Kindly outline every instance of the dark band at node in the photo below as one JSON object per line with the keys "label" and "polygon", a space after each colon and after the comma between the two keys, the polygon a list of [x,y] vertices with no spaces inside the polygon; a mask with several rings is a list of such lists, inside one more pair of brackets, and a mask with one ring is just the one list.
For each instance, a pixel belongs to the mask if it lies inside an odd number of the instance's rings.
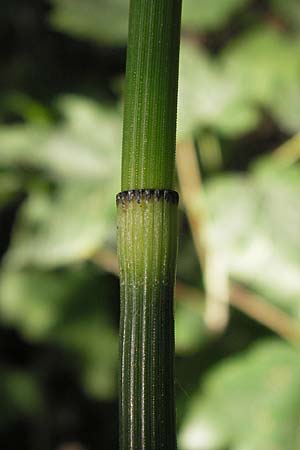
{"label": "dark band at node", "polygon": [[124,205],[133,201],[140,203],[143,199],[146,203],[152,199],[155,201],[158,201],[163,198],[166,202],[174,204],[178,204],[179,196],[177,192],[172,190],[162,189],[136,189],[134,190],[129,190],[121,192],[116,195],[116,201],[117,205],[121,204]]}

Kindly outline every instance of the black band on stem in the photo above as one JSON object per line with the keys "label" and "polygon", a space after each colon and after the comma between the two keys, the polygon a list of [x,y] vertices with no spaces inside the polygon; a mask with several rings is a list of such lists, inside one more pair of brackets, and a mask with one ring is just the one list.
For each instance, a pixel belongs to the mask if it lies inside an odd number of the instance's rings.
{"label": "black band on stem", "polygon": [[178,204],[179,196],[177,192],[172,190],[164,189],[135,189],[133,190],[129,190],[120,192],[116,196],[116,200],[117,206],[120,204],[125,205],[130,202],[134,201],[140,204],[142,200],[147,202],[153,199],[156,201],[163,199],[168,202],[174,204]]}

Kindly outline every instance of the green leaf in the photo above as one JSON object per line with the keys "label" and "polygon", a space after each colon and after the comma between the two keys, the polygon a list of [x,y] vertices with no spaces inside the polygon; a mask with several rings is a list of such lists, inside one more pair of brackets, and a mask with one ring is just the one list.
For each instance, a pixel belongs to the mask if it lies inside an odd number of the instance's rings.
{"label": "green leaf", "polygon": [[107,44],[122,44],[127,41],[128,25],[129,0],[53,0],[54,5],[54,9],[51,16],[51,23],[55,29],[66,32],[77,37],[90,39]]}
{"label": "green leaf", "polygon": [[1,365],[0,368],[0,376],[1,380],[0,389],[1,406],[0,419],[0,430],[6,428],[8,423],[16,420],[16,417],[26,419],[32,418],[39,413],[41,406],[41,394],[36,381],[33,375],[23,370],[12,369],[8,366]]}
{"label": "green leaf", "polygon": [[83,260],[88,259],[110,239],[114,240],[115,201],[113,191],[109,185],[106,187],[93,184],[73,184],[63,186],[54,192],[45,192],[33,191],[23,206],[20,211],[7,257],[8,264],[20,267],[28,266],[45,267],[53,267]]}
{"label": "green leaf", "polygon": [[219,57],[211,57],[203,50],[183,44],[181,54],[181,66],[179,90],[179,136],[182,138],[202,128],[210,128],[228,137],[235,138],[256,128],[259,122],[261,106],[267,109],[284,131],[293,132],[299,130],[299,104],[300,42],[299,38],[278,32],[274,29],[265,27],[260,29],[252,30],[230,42],[221,53]]}
{"label": "green leaf", "polygon": [[273,95],[272,99],[269,104],[272,114],[282,130],[290,134],[298,133],[300,129],[300,76],[298,82],[290,83],[288,84],[279,91]]}
{"label": "green leaf", "polygon": [[16,125],[6,126],[2,125],[0,128],[0,164],[1,168],[10,169],[19,169],[25,167],[28,169],[42,166],[43,154],[42,147],[45,141],[47,134],[47,128],[25,125]]}
{"label": "green leaf", "polygon": [[231,450],[298,450],[300,446],[299,410],[300,406],[299,382],[300,368],[298,351],[279,341],[270,341],[259,344],[245,354],[226,361],[215,367],[206,377],[201,388],[192,400],[179,437],[179,442],[181,450],[220,450],[224,448]]}
{"label": "green leaf", "polygon": [[54,343],[69,353],[77,363],[85,390],[100,398],[110,398],[116,395],[116,378],[118,339],[118,331],[111,300],[111,287],[106,277],[87,267],[82,268],[47,272],[34,270],[14,271],[7,269],[2,272],[0,280],[0,310],[2,323],[17,328],[27,341]]}
{"label": "green leaf", "polygon": [[220,64],[219,61],[208,56],[204,51],[190,45],[182,45],[180,70],[178,120],[178,132],[181,139],[200,128],[206,127],[214,129],[225,135],[234,136],[242,134],[254,128],[257,124],[260,117],[260,113],[253,105],[250,96],[242,83],[238,83],[235,77]]}
{"label": "green leaf", "polygon": [[285,87],[299,78],[300,62],[300,40],[294,37],[279,32],[274,29],[265,27],[247,32],[244,36],[240,36],[235,40],[229,43],[222,53],[222,59],[227,73],[233,77],[236,83],[243,86],[248,95],[259,104],[267,105],[272,99],[275,94]]}
{"label": "green leaf", "polygon": [[82,317],[72,318],[72,320],[66,320],[65,325],[56,329],[53,335],[53,340],[78,358],[81,366],[82,376],[82,381],[85,388],[90,394],[98,398],[107,399],[116,397],[117,383],[118,351],[118,335],[117,326],[113,327],[111,317],[109,317],[109,305],[106,303],[97,308],[94,305],[93,310],[85,314],[82,307]]}
{"label": "green leaf", "polygon": [[[116,45],[124,44],[127,40],[128,26],[129,0],[53,0],[54,8],[50,17],[50,23],[56,29],[67,33],[79,38],[88,39],[101,43]],[[183,3],[182,24],[184,29],[193,30],[212,30],[224,26],[231,17],[249,3],[249,0],[185,0]]]}
{"label": "green leaf", "polygon": [[190,301],[187,299],[176,299],[175,332],[176,354],[179,355],[189,355],[198,351],[206,342],[208,335],[208,331],[205,325],[203,317],[203,299],[200,298],[198,303]]}
{"label": "green leaf", "polygon": [[29,340],[41,340],[47,338],[59,323],[64,309],[68,303],[72,302],[72,298],[80,286],[82,281],[82,275],[74,273],[58,272],[19,271],[3,270],[1,274],[0,282],[0,303],[1,319],[3,322],[17,327],[25,338]]}
{"label": "green leaf", "polygon": [[117,189],[117,181],[119,177],[119,166],[121,147],[122,124],[120,111],[107,105],[98,103],[90,99],[76,96],[64,96],[58,100],[58,106],[65,120],[64,124],[54,132],[48,141],[44,150],[47,167],[60,176],[81,178],[89,181],[93,179],[106,184],[109,180],[112,189]]}
{"label": "green leaf", "polygon": [[55,190],[50,191],[35,184],[29,186],[29,196],[20,211],[7,257],[9,263],[19,266],[31,265],[49,267],[67,264],[88,258],[109,239],[114,241],[115,201],[115,193],[119,191],[121,132],[121,119],[117,111],[100,106],[91,100],[75,97],[62,97],[59,102],[60,109],[65,120],[59,126],[47,131],[42,128],[23,126],[3,127],[0,131],[0,152],[1,164],[8,170],[18,170],[28,177],[30,167],[41,171],[41,178],[44,184],[47,177],[58,183]]}
{"label": "green leaf", "polygon": [[13,198],[14,198],[17,193],[21,190],[21,183],[18,177],[12,174],[4,173],[0,173],[0,207],[2,207]]}
{"label": "green leaf", "polygon": [[234,13],[241,10],[249,1],[247,0],[183,0],[183,24],[184,28],[198,30],[213,30],[224,25]]}
{"label": "green leaf", "polygon": [[299,240],[300,214],[300,172],[298,166],[285,169],[272,164],[272,160],[268,159],[263,166],[258,164],[251,176],[230,175],[219,177],[209,183],[206,188],[209,213],[209,222],[206,235],[207,245],[214,249],[228,274],[235,279],[246,284],[275,303],[288,310],[298,317],[300,313],[299,305],[300,285],[300,249]]}
{"label": "green leaf", "polygon": [[94,101],[87,98],[75,96],[65,96],[57,99],[58,109],[64,121],[54,128],[23,125],[5,126],[0,127],[0,166],[10,169],[24,169],[25,173],[28,168],[38,169],[46,172],[48,176],[56,179],[79,180],[96,180],[103,183],[111,182],[112,189],[117,189],[117,181],[119,165],[121,142],[121,117],[117,110],[105,105],[98,104]]}
{"label": "green leaf", "polygon": [[19,116],[28,123],[34,124],[42,126],[48,126],[51,122],[51,114],[45,105],[32,98],[28,95],[24,93],[17,91],[8,91],[1,97],[0,104],[0,118],[2,114],[5,116],[7,113]]}

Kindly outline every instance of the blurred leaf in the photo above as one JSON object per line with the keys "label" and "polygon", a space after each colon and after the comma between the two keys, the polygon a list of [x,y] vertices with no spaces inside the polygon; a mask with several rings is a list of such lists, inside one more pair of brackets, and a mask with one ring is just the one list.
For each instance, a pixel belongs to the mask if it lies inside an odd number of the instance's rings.
{"label": "blurred leaf", "polygon": [[232,450],[296,450],[300,449],[300,439],[299,412],[300,406],[299,383],[300,367],[298,355],[298,351],[279,341],[261,343],[244,355],[226,361],[216,366],[206,378],[201,389],[191,402],[190,407],[179,437],[179,442],[181,450],[219,450],[225,448]]}
{"label": "blurred leaf", "polygon": [[254,129],[259,123],[261,107],[267,108],[284,131],[293,132],[299,130],[300,39],[277,32],[270,27],[251,31],[228,44],[218,57],[212,58],[202,50],[190,45],[182,45],[180,72],[179,97],[179,137],[183,138],[201,128],[211,128],[228,137],[235,138]]}
{"label": "blurred leaf", "polygon": [[42,163],[43,154],[42,149],[47,133],[47,129],[42,127],[23,125],[17,125],[3,126],[3,124],[0,128],[0,166],[8,169],[15,168],[21,168],[25,166],[28,168],[34,167],[39,167]]}
{"label": "blurred leaf", "polygon": [[242,134],[252,129],[257,125],[260,115],[258,111],[253,106],[249,95],[245,86],[241,83],[237,83],[236,79],[219,64],[218,60],[210,58],[204,51],[190,45],[183,45],[181,51],[180,77],[179,90],[179,115],[178,124],[180,137],[187,135],[201,127],[209,127],[215,129],[225,135],[234,136]]}
{"label": "blurred leaf", "polygon": [[21,117],[24,120],[29,123],[44,126],[51,124],[51,115],[49,111],[46,106],[39,102],[33,99],[28,95],[17,91],[9,92],[1,98],[0,105],[0,115],[11,114],[11,113]]}
{"label": "blurred leaf", "polygon": [[42,170],[61,183],[54,192],[38,189],[36,185],[32,186],[27,200],[21,209],[7,258],[10,263],[20,266],[30,265],[50,267],[70,263],[88,258],[109,239],[114,239],[115,203],[114,195],[119,189],[119,176],[121,137],[121,122],[119,114],[109,109],[103,109],[90,100],[74,97],[66,97],[60,100],[60,107],[65,119],[63,124],[44,135],[42,129],[29,127],[4,127],[0,133],[0,150],[1,164],[7,168],[23,168],[26,175],[29,166]]}
{"label": "blurred leaf", "polygon": [[79,288],[82,281],[82,274],[74,272],[58,272],[18,271],[3,270],[0,279],[0,302],[1,320],[6,323],[16,326],[27,339],[32,340],[38,340],[47,338],[59,323],[65,307],[72,299],[74,295]]}
{"label": "blurred leaf", "polygon": [[230,276],[244,283],[297,316],[300,315],[299,301],[300,289],[300,249],[299,238],[300,216],[300,171],[298,166],[287,169],[280,168],[269,159],[258,165],[249,177],[233,175],[219,177],[207,184],[207,195],[210,217],[207,232],[207,244],[214,249]]}
{"label": "blurred leaf", "polygon": [[17,176],[11,174],[1,173],[0,174],[0,208],[2,207],[9,201],[19,192],[21,188],[21,184],[20,181]]}
{"label": "blurred leaf", "polygon": [[250,0],[183,0],[183,25],[185,28],[199,30],[214,30],[219,27],[224,25],[233,14],[242,9]]}
{"label": "blurred leaf", "polygon": [[75,36],[92,39],[99,42],[107,44],[122,44],[127,41],[128,25],[129,0],[53,0],[54,8],[51,18],[51,24],[57,29],[71,34]]}
{"label": "blurred leaf", "polygon": [[46,166],[49,170],[61,177],[71,177],[89,180],[94,179],[100,184],[109,182],[113,193],[118,189],[118,181],[120,170],[121,138],[122,125],[121,116],[115,109],[99,104],[92,100],[76,96],[67,96],[59,99],[58,105],[66,122],[53,133],[45,144],[44,155]]}
{"label": "blurred leaf", "polygon": [[115,396],[118,340],[118,333],[111,302],[111,287],[107,282],[105,276],[100,276],[98,272],[81,268],[81,270],[68,270],[52,272],[32,271],[13,271],[7,270],[3,271],[0,280],[0,309],[2,322],[18,329],[27,341],[53,342],[76,356],[85,387],[92,394],[101,398],[110,398]]}
{"label": "blurred leaf", "polygon": [[0,165],[9,168],[36,168],[47,172],[50,176],[60,179],[77,179],[89,180],[93,179],[103,183],[111,182],[112,189],[117,189],[117,182],[121,145],[121,117],[116,110],[104,105],[100,105],[89,99],[77,96],[65,96],[58,99],[58,107],[64,120],[61,124],[51,129],[42,127],[24,125],[4,126],[0,127]]}
{"label": "blurred leaf", "polygon": [[274,29],[265,27],[248,32],[244,36],[240,36],[235,40],[229,43],[222,54],[222,59],[227,72],[229,76],[234,77],[236,83],[243,86],[249,97],[260,104],[268,104],[276,93],[291,83],[299,79],[300,63],[300,40],[289,36],[279,32]]}
{"label": "blurred leaf", "polygon": [[200,298],[198,303],[191,302],[187,299],[176,300],[176,312],[175,329],[176,355],[188,355],[197,352],[206,343],[206,339],[208,336],[208,331],[205,325],[203,317],[203,299]]}
{"label": "blurred leaf", "polygon": [[[50,21],[54,28],[80,38],[90,39],[100,43],[117,45],[124,44],[127,40],[128,26],[129,0],[53,0],[54,8],[52,12]],[[183,7],[182,23],[184,28],[190,30],[212,30],[225,25],[232,15],[242,9],[250,0],[184,0]]]}
{"label": "blurred leaf", "polygon": [[275,12],[280,14],[282,18],[286,20],[288,24],[294,26],[297,31],[299,30],[300,20],[300,4],[298,0],[272,0],[272,7],[275,11]]}
{"label": "blurred leaf", "polygon": [[291,134],[299,132],[300,128],[300,70],[299,73],[299,79],[297,83],[290,83],[282,89],[275,94],[270,102],[270,107],[273,116],[278,123],[282,130]]}
{"label": "blurred leaf", "polygon": [[12,369],[8,366],[0,366],[0,398],[1,404],[0,423],[0,430],[6,427],[8,422],[13,421],[17,419],[33,417],[38,413],[41,406],[41,399],[38,387],[33,375],[23,370]]}
{"label": "blurred leaf", "polygon": [[54,267],[90,258],[112,235],[112,228],[115,216],[115,207],[114,192],[109,185],[104,187],[93,184],[77,184],[73,183],[62,187],[53,193],[34,191],[21,209],[15,229],[12,242],[7,257],[7,262],[12,265],[20,267],[26,266],[47,267]]}
{"label": "blurred leaf", "polygon": [[117,379],[118,355],[118,333],[117,328],[112,326],[112,322],[109,316],[109,309],[108,305],[102,305],[98,312],[95,307],[87,314],[83,313],[83,317],[73,318],[56,330],[53,340],[78,357],[82,368],[83,383],[87,391],[95,397],[108,399],[116,397]]}

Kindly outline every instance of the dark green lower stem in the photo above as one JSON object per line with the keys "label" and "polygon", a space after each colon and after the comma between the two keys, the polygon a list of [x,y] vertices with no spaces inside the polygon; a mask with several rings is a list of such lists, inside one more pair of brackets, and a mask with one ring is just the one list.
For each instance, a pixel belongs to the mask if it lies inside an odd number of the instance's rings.
{"label": "dark green lower stem", "polygon": [[120,450],[176,450],[176,443],[174,393],[174,331],[173,298],[177,250],[177,212],[178,194],[172,191],[162,190],[133,190],[117,195],[118,215],[118,244],[120,271],[121,301],[120,340]]}

